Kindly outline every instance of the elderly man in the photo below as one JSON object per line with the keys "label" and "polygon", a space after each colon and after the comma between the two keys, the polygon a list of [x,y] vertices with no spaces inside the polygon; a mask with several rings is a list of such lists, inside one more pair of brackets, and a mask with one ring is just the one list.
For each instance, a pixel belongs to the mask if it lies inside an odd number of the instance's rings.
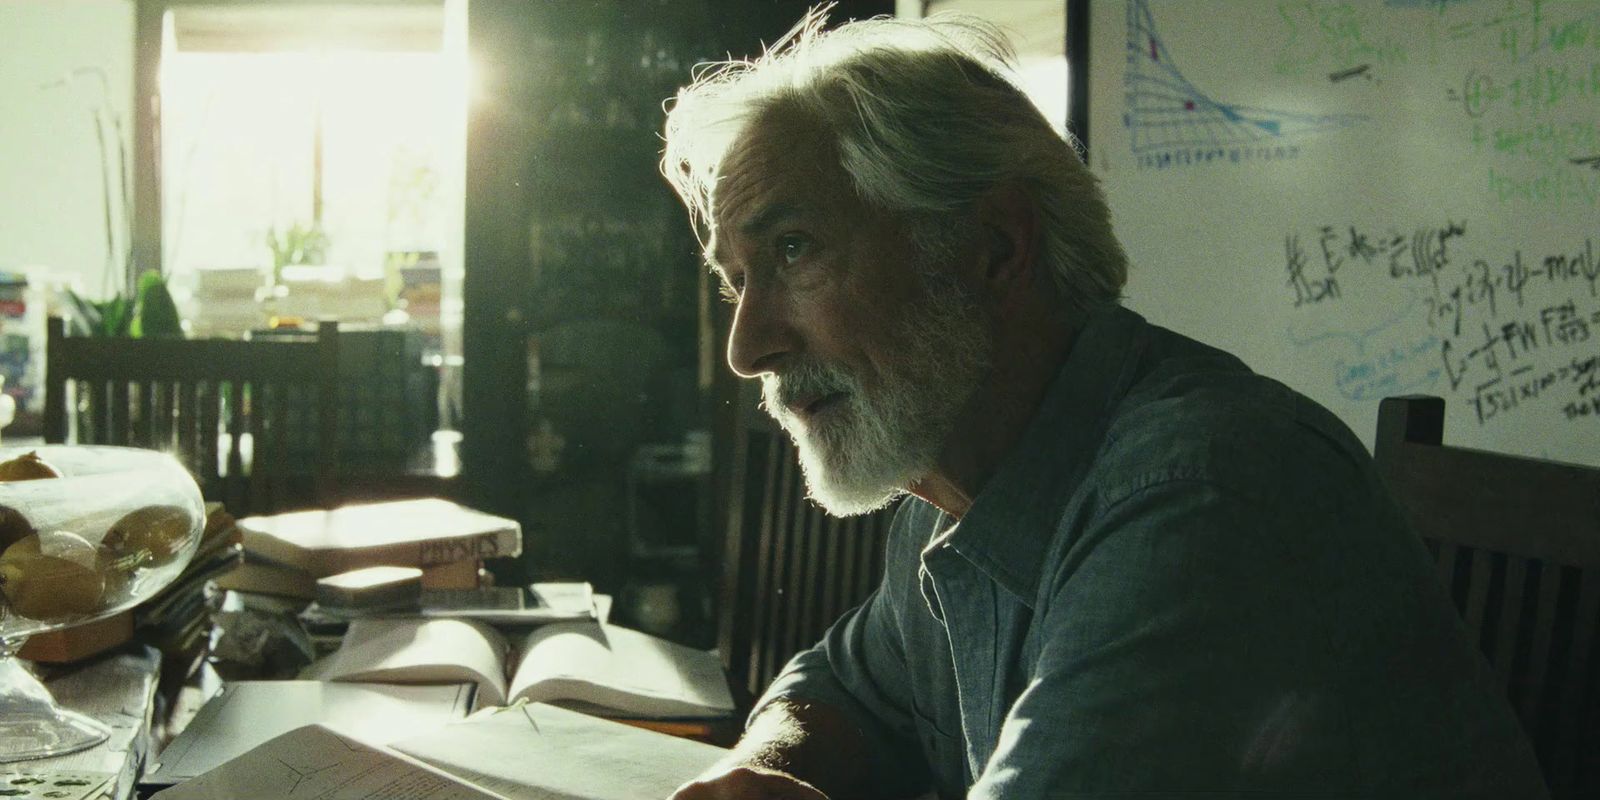
{"label": "elderly man", "polygon": [[680,93],[669,115],[664,168],[705,233],[706,255],[736,306],[727,357],[737,374],[762,379],[766,408],[796,440],[812,497],[832,514],[864,513],[908,492],[892,523],[885,576],[875,593],[790,664],[761,699],[741,742],[718,768],[678,791],[678,799],[961,796],[976,798],[1247,796],[1535,798],[1545,794],[1531,750],[1435,579],[1424,549],[1383,494],[1362,445],[1328,412],[1228,355],[1155,326],[1117,304],[1126,269],[1101,193],[1076,154],[1005,76],[1006,42],[978,21],[865,21],[825,32],[817,12],[759,61],[722,66]]}

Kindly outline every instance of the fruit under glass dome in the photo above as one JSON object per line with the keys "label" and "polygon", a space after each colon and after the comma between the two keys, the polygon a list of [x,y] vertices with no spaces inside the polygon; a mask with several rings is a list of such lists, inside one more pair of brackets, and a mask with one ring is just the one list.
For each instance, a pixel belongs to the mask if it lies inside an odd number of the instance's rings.
{"label": "fruit under glass dome", "polygon": [[191,559],[203,528],[204,508],[199,491],[190,475],[170,456],[149,450],[92,446],[45,446],[32,449],[0,448],[0,762],[71,753],[104,741],[109,731],[97,721],[59,707],[47,691],[14,657],[14,651],[31,633],[64,628],[109,616],[138,604],[172,581]]}

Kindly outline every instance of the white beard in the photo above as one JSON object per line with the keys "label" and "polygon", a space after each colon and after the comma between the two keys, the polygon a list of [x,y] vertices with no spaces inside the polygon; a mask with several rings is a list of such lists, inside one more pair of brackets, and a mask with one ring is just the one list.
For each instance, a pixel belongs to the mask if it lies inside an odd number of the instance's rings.
{"label": "white beard", "polygon": [[[991,363],[992,336],[978,310],[958,287],[935,277],[922,300],[904,310],[892,333],[900,357],[879,376],[878,385],[866,388],[860,377],[837,365],[809,362],[798,364],[779,375],[763,375],[764,407],[795,440],[810,497],[835,517],[863,514],[882,508],[933,471],[963,407],[976,392]],[[844,400],[808,423],[792,414],[786,401],[843,392]]]}

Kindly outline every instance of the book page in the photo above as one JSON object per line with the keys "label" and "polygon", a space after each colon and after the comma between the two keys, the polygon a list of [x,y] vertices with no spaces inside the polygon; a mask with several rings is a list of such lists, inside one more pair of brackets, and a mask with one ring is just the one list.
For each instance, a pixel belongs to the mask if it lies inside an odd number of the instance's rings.
{"label": "book page", "polygon": [[455,619],[384,618],[352,620],[340,650],[307,668],[301,677],[318,680],[343,680],[388,683],[439,683],[470,681],[479,684],[475,707],[504,704],[506,697],[505,674],[507,643],[493,628],[475,621]]}
{"label": "book page", "polygon": [[551,624],[534,631],[523,640],[519,662],[513,673],[508,696],[538,702],[574,700],[606,708],[628,717],[713,716],[732,712],[733,702],[716,656],[625,628],[590,622]]}
{"label": "book page", "polygon": [[414,737],[465,717],[473,690],[470,684],[415,686],[369,683],[274,680],[229,682],[206,703],[182,731],[147,765],[140,784],[171,785],[208,771],[283,733],[315,723],[361,741],[382,745],[398,739]]}
{"label": "book page", "polygon": [[642,798],[664,798],[715,763],[727,752],[714,746],[644,730],[546,705],[521,704],[485,712],[419,737],[398,743],[393,747],[481,787],[497,792],[512,800],[638,800]]}
{"label": "book page", "polygon": [[473,786],[409,756],[382,747],[365,744],[314,724],[280,735],[247,753],[195,778],[153,795],[160,800],[211,800],[215,798],[251,798],[255,800],[507,800],[503,796]]}

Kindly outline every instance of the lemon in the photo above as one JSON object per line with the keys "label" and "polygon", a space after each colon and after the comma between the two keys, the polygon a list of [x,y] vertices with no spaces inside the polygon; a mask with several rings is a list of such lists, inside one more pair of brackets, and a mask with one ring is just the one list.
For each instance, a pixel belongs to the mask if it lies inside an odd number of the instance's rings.
{"label": "lemon", "polygon": [[0,482],[9,482],[62,477],[62,473],[55,467],[40,457],[35,450],[0,463]]}
{"label": "lemon", "polygon": [[159,505],[142,507],[126,514],[113,524],[102,541],[102,545],[118,560],[129,559],[142,566],[157,566],[171,562],[182,550],[189,540],[193,523],[191,516],[182,507]]}
{"label": "lemon", "polygon": [[0,592],[18,615],[43,622],[59,622],[101,610],[106,580],[97,549],[77,534],[56,531],[28,536],[9,546],[0,557]]}

